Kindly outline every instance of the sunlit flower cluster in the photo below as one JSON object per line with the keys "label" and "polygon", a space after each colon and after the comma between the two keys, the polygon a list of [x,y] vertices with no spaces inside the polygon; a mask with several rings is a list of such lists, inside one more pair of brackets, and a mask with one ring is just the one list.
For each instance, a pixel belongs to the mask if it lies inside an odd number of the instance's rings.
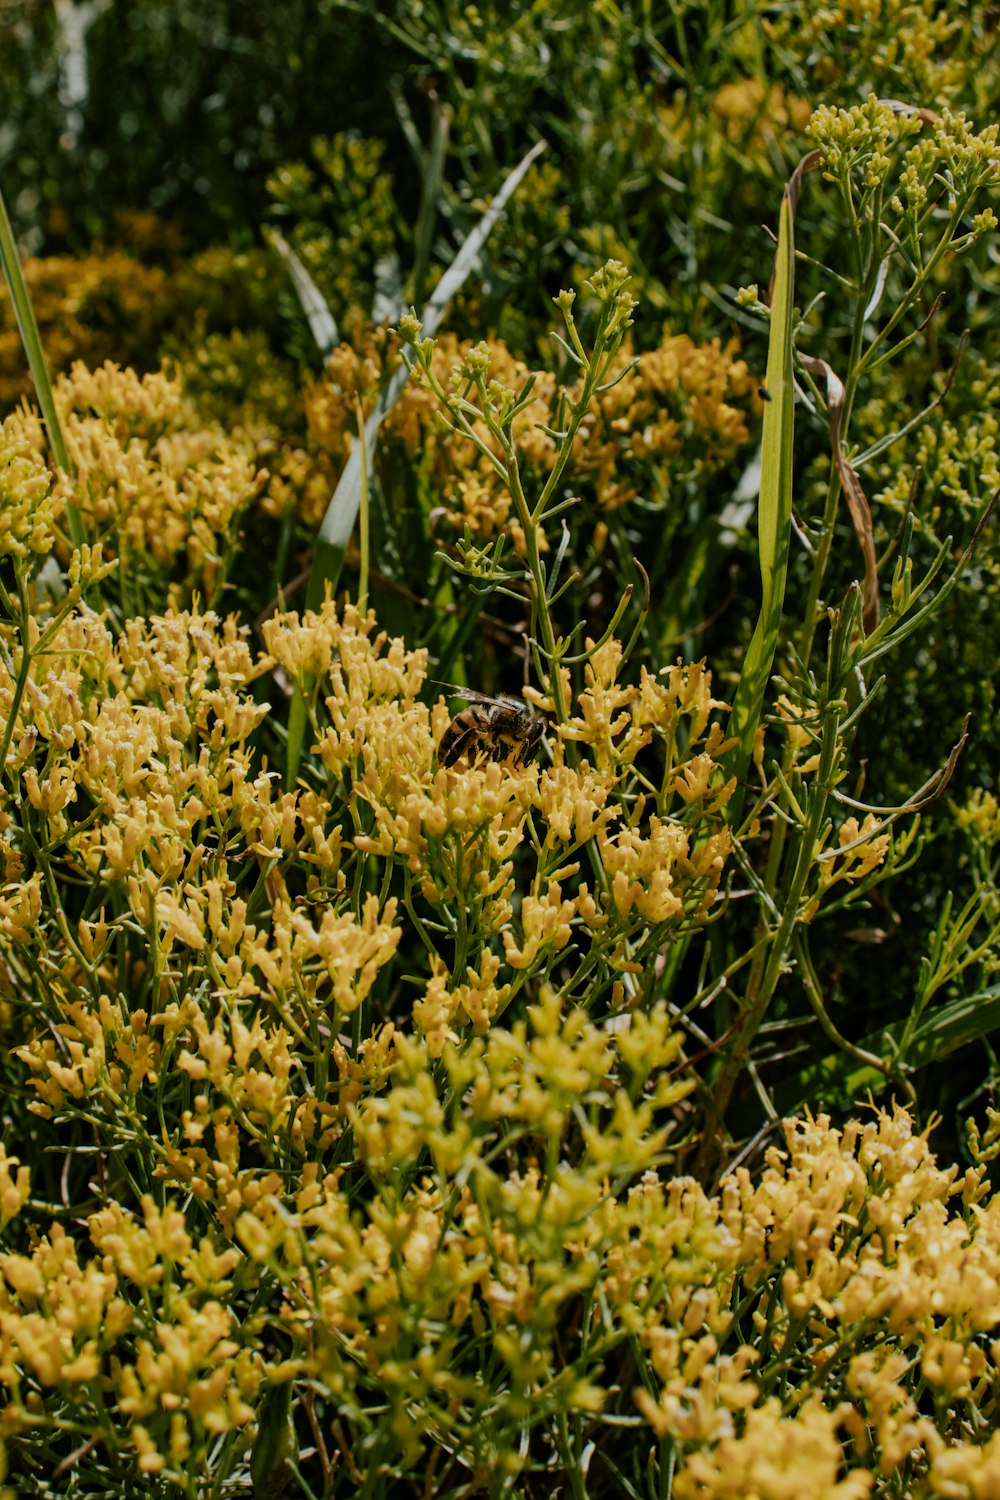
{"label": "sunlit flower cluster", "polygon": [[[30,265],[69,463],[52,424],[21,405],[0,426],[0,1477],[29,1494],[512,1500],[662,1496],[691,1500],[985,1500],[1000,1495],[1000,1113],[968,1127],[962,1168],[937,1162],[916,1103],[917,1066],[989,1031],[997,963],[997,787],[967,788],[975,726],[935,777],[898,790],[906,754],[874,764],[882,704],[909,702],[896,737],[947,739],[941,663],[913,628],[930,619],[988,675],[991,536],[967,543],[1000,479],[990,291],[1000,130],[946,106],[956,87],[986,116],[996,6],[965,16],[933,0],[792,0],[777,7],[672,6],[676,26],[646,26],[635,6],[457,7],[410,6],[378,21],[388,50],[420,58],[417,99],[393,83],[398,122],[426,180],[414,233],[393,196],[393,146],[351,132],[312,141],[310,162],[279,167],[269,186],[281,227],[330,308],[295,306],[284,243],[187,259],[154,221],[131,225],[158,268],[114,256]],[[941,904],[928,958],[911,955],[920,997],[909,1024],[876,988],[897,931],[843,924],[919,845],[913,810],[950,839],[975,894]],[[788,576],[767,515],[789,474],[777,337],[762,386],[768,282],[781,185],[811,147],[819,161],[798,195],[794,349],[830,358],[846,388],[839,440],[807,357],[799,364]],[[549,149],[522,179],[432,339],[438,279],[503,178],[513,118],[538,134],[540,100]],[[856,629],[844,461],[872,500],[883,624]],[[410,376],[382,420],[362,494],[330,498],[404,359]],[[24,385],[11,314],[0,311],[0,397]],[[913,1103],[847,1107],[856,1072]],[[136,358],[138,367],[71,365],[71,354]],[[924,915],[943,885],[932,869],[913,894]],[[565,121],[551,103],[568,76],[581,86]],[[638,291],[659,321],[633,329]],[[324,516],[340,540],[315,547]]]}
{"label": "sunlit flower cluster", "polygon": [[[0,1254],[2,1360],[12,1434],[32,1433],[54,1399],[84,1427],[107,1420],[90,1402],[97,1381],[139,1474],[165,1477],[208,1464],[212,1444],[224,1436],[247,1453],[278,1367],[355,1393],[363,1429],[369,1401],[358,1381],[359,1358],[403,1413],[426,1395],[431,1404],[402,1446],[415,1452],[448,1406],[467,1430],[468,1331],[493,1326],[503,1365],[532,1388],[550,1371],[555,1405],[595,1412],[605,1400],[585,1359],[570,1382],[558,1375],[554,1344],[560,1312],[613,1267],[614,1296],[627,1305],[633,1220],[615,1220],[621,1185],[659,1167],[688,1092],[681,1041],[665,1005],[628,1012],[625,983],[673,932],[694,931],[707,914],[728,849],[716,701],[701,663],[618,688],[624,653],[613,639],[594,652],[564,737],[551,722],[546,765],[468,752],[446,767],[437,750],[452,710],[424,702],[426,654],[378,631],[374,614],[328,601],[319,612],[275,615],[263,626],[267,655],[254,650],[246,627],[199,607],[111,626],[78,598],[45,623],[5,627],[0,693],[9,727],[8,771],[20,794],[2,807],[4,992],[11,1009],[10,1056],[37,1127],[85,1146],[95,1129],[128,1153],[129,1178],[111,1160],[106,1185],[73,1230],[45,1217],[26,1247]],[[118,371],[76,382],[107,442],[170,425],[174,389],[162,377],[134,383],[128,409],[116,406]],[[303,692],[309,724],[301,785],[284,793],[251,748],[270,715],[268,693]],[[0,1218],[17,1226],[32,1199],[23,1157],[2,1159]],[[445,1378],[441,1352],[407,1353],[399,1332],[443,1319],[458,1368]],[[55,907],[45,893],[56,868],[70,895]],[[653,781],[638,799],[630,792],[640,758]],[[285,1354],[276,1364],[260,1337],[269,1327]],[[583,1006],[599,983],[606,1021]],[[413,972],[414,940],[427,942],[423,972]],[[496,1152],[511,1149],[517,1163],[500,1170]],[[253,1303],[265,1270],[272,1293]]]}
{"label": "sunlit flower cluster", "polygon": [[[220,580],[220,563],[240,515],[259,493],[266,479],[245,443],[232,440],[220,430],[192,428],[190,408],[184,404],[180,382],[162,372],[142,376],[108,363],[93,373],[80,363],[56,383],[55,394],[73,473],[57,477],[48,504],[60,513],[68,502],[78,507],[89,534],[132,569],[180,568],[183,577],[212,596]],[[45,439],[35,414],[20,410],[9,417],[4,431],[16,446],[20,464],[34,460],[42,483]]]}
{"label": "sunlit flower cluster", "polygon": [[[803,131],[812,113],[812,106],[809,101],[786,90],[781,84],[775,83],[767,87],[759,77],[747,77],[724,84],[713,97],[711,109],[722,125],[728,140],[748,153],[756,153],[767,147],[776,137],[784,133],[794,134]],[[753,133],[748,140],[748,130]]]}
{"label": "sunlit flower cluster", "polygon": [[[677,1446],[680,1493],[732,1495],[748,1466],[775,1496],[810,1469],[830,1495],[863,1494],[872,1467],[918,1462],[928,1474],[986,1463],[915,1406],[912,1372],[954,1404],[984,1400],[993,1358],[983,1341],[1000,1323],[994,1244],[1000,1224],[983,1178],[991,1137],[961,1184],[939,1167],[903,1112],[837,1132],[824,1119],[793,1126],[758,1177],[741,1168],[715,1198],[668,1168],[693,1090],[683,1037],[667,1004],[637,999],[665,947],[707,920],[732,848],[721,705],[704,664],[677,665],[627,681],[619,642],[590,643],[579,681],[560,679],[566,722],[557,722],[553,684],[531,696],[546,722],[544,761],[485,755],[474,745],[448,767],[437,750],[453,711],[442,698],[426,703],[426,654],[379,630],[373,613],[327,601],[319,611],[273,615],[262,655],[236,620],[198,609],[127,622],[119,635],[81,603],[35,637],[20,697],[17,638],[0,678],[12,725],[8,765],[24,796],[3,808],[3,974],[16,1068],[38,1128],[77,1142],[113,1141],[98,1199],[66,1224],[38,1195],[21,1156],[0,1159],[0,1221],[36,1231],[0,1254],[0,1375],[8,1391],[7,1440],[25,1442],[55,1409],[86,1435],[114,1427],[126,1469],[151,1479],[210,1470],[218,1441],[258,1472],[287,1462],[289,1435],[269,1447],[281,1389],[302,1413],[321,1390],[346,1414],[339,1437],[312,1407],[324,1443],[345,1444],[359,1473],[375,1430],[397,1466],[425,1464],[428,1443],[516,1472],[522,1423],[544,1437],[561,1412],[586,1425],[614,1414]],[[304,695],[308,727],[300,786],[284,793],[250,751],[271,710],[259,684]],[[887,836],[845,823],[827,886],[874,872]],[[43,850],[89,897],[51,908]],[[768,1348],[802,1364],[795,1403],[774,1388]],[[833,1322],[855,1353],[832,1374],[825,1326]],[[500,1385],[481,1383],[487,1345]],[[966,1215],[948,1206],[961,1187]]]}
{"label": "sunlit flower cluster", "polygon": [[1000,841],[1000,803],[994,792],[978,787],[973,790],[964,806],[955,809],[955,820],[958,827],[990,848]]}
{"label": "sunlit flower cluster", "polygon": [[[660,1176],[670,1117],[689,1085],[668,1080],[680,1047],[663,1009],[611,1033],[544,990],[523,1020],[462,1046],[397,1035],[375,1088],[350,1106],[356,1165],[377,1191],[360,1194],[342,1170],[322,1171],[314,1144],[292,1183],[262,1165],[241,1168],[210,1229],[196,1238],[180,1202],[144,1193],[131,1210],[114,1201],[91,1212],[76,1239],[54,1223],[28,1253],[0,1252],[0,1373],[11,1397],[4,1426],[15,1439],[45,1419],[33,1392],[100,1429],[90,1393],[99,1376],[138,1473],[171,1475],[204,1461],[212,1441],[227,1433],[250,1452],[265,1382],[304,1382],[334,1395],[359,1445],[387,1409],[394,1461],[419,1466],[427,1439],[456,1445],[469,1467],[498,1452],[516,1463],[516,1434],[526,1420],[538,1434],[560,1410],[586,1425],[641,1414],[655,1438],[676,1444],[680,1494],[739,1497],[751,1472],[759,1494],[782,1500],[793,1483],[837,1500],[868,1494],[878,1474],[939,1486],[991,1471],[993,1447],[961,1430],[964,1411],[991,1421],[1000,1302],[996,1270],[1000,1220],[980,1166],[942,1171],[903,1110],[837,1131],[826,1118],[785,1124],[785,1150],[771,1149],[759,1180],[740,1168],[712,1198],[690,1180]],[[489,1395],[476,1377],[487,1348],[504,1372],[505,1395]],[[517,1168],[499,1158],[522,1140],[538,1143]],[[917,1382],[942,1396],[931,1411],[917,1406]],[[24,1211],[28,1184],[22,1167],[10,1216]],[[776,1376],[772,1358],[799,1371],[792,1387]],[[627,1350],[640,1352],[648,1376],[639,1384]],[[234,1078],[246,1064],[236,1054],[221,1066]],[[327,1429],[327,1441],[349,1442],[343,1429]]]}
{"label": "sunlit flower cluster", "polygon": [[[747,443],[756,382],[733,342],[697,344],[687,336],[666,331],[659,348],[639,353],[626,341],[609,378],[610,388],[600,395],[573,443],[574,469],[586,478],[599,508],[612,511],[639,496],[658,507],[667,503],[673,484],[719,469]],[[498,470],[472,438],[441,427],[434,417],[438,404],[431,392],[412,381],[385,422],[385,438],[401,444],[408,455],[421,453],[421,480],[433,502],[433,519],[460,531],[466,526],[484,541],[513,526],[511,496]],[[476,361],[483,362],[498,389],[519,390],[530,377],[534,380],[529,400],[514,418],[513,431],[525,469],[543,479],[556,460],[557,446],[551,432],[561,391],[548,371],[531,371],[498,340],[474,345],[443,334],[435,343],[431,369],[442,385],[464,396]],[[339,468],[346,459],[357,424],[353,401],[358,395],[367,414],[375,398],[386,362],[395,359],[384,331],[366,331],[357,350],[343,342],[330,358],[326,380],[307,393],[306,406],[311,437]],[[489,448],[490,438],[483,424],[476,425],[477,437]]]}
{"label": "sunlit flower cluster", "polygon": [[[120,359],[140,359],[152,339],[177,316],[177,288],[161,265],[147,265],[117,250],[101,255],[51,256],[26,260],[24,276],[49,363],[56,370],[65,369],[75,358],[96,364],[113,353]],[[13,306],[6,298],[0,304],[0,408],[7,410],[32,389]],[[109,315],[113,316],[115,327],[109,331]]]}
{"label": "sunlit flower cluster", "polygon": [[[889,188],[889,204],[896,215],[909,220],[907,232],[914,233],[937,198],[942,182],[948,186],[943,202],[949,213],[962,216],[982,189],[995,186],[1000,176],[1000,151],[996,124],[977,131],[966,115],[945,110],[939,115],[891,100],[880,100],[872,93],[864,103],[846,109],[820,105],[813,114],[806,132],[823,156],[822,169],[829,179],[846,185],[850,179],[867,190]],[[961,252],[995,227],[995,215],[987,207],[974,216],[971,229],[963,235],[956,233],[950,248]],[[892,174],[893,158],[896,154],[898,177]],[[906,141],[913,141],[904,151],[900,149]]]}

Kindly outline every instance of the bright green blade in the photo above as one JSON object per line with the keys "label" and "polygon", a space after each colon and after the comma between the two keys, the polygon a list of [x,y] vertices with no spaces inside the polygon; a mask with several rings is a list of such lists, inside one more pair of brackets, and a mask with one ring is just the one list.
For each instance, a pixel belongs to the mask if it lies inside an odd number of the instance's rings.
{"label": "bright green blade", "polygon": [[[316,550],[307,593],[307,607],[316,608],[322,603],[326,586],[336,588],[347,547],[355,526],[361,499],[361,445],[355,444],[328,507],[318,535]],[[442,277],[421,316],[425,337],[434,335],[451,300],[462,286],[510,197],[536,158],[545,148],[545,142],[538,142],[508,176],[482,219],[463,243],[451,265]],[[405,367],[396,371],[383,390],[364,427],[369,466],[378,430],[407,383],[409,376]]]}
{"label": "bright green blade", "polygon": [[731,754],[729,770],[737,777],[737,789],[729,807],[732,822],[739,823],[756,733],[762,721],[765,695],[778,642],[786,582],[792,506],[794,391],[792,359],[792,340],[794,301],[794,210],[802,174],[813,165],[812,157],[806,157],[793,175],[782,198],[771,302],[771,317],[766,382],[767,401],[764,410],[758,519],[758,547],[762,589],[760,612],[735,693],[729,727],[738,744]]}
{"label": "bright green blade", "polygon": [[[0,191],[0,261],[10,293],[21,338],[27,357],[40,408],[46,425],[55,463],[67,474],[73,473],[54,401],[52,387],[39,332],[27,290],[3,196]],[[72,543],[78,548],[86,541],[86,534],[77,505],[68,503],[67,518]]]}

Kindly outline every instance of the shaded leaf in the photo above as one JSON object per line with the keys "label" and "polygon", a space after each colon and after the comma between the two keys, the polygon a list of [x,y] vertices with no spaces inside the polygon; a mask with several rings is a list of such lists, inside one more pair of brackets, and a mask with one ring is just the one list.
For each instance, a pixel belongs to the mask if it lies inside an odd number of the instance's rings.
{"label": "shaded leaf", "polygon": [[277,230],[272,228],[265,230],[268,241],[286,264],[314,340],[324,361],[340,342],[338,326],[329,307],[318,288],[294,250]]}
{"label": "shaded leaf", "polygon": [[[903,1020],[862,1038],[857,1049],[874,1054],[895,1067],[914,1070],[942,1061],[954,1052],[1000,1030],[1000,984],[936,1007],[915,1029],[904,1053],[899,1052],[907,1023]],[[781,1115],[794,1113],[805,1106],[830,1105],[849,1106],[870,1091],[878,1094],[893,1083],[881,1070],[864,1065],[841,1051],[833,1051],[808,1063],[774,1090],[774,1102]]]}

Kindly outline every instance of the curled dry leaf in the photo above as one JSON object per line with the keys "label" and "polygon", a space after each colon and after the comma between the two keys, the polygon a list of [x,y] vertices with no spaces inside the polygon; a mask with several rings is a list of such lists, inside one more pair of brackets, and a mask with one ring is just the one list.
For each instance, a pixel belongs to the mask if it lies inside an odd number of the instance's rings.
{"label": "curled dry leaf", "polygon": [[845,392],[843,384],[827,362],[818,358],[802,356],[800,362],[805,371],[826,379],[828,420],[832,452],[843,490],[847,499],[852,521],[865,560],[865,570],[862,588],[862,616],[865,635],[870,634],[878,624],[879,612],[877,566],[870,507],[856,472],[844,455],[841,440],[841,425]]}

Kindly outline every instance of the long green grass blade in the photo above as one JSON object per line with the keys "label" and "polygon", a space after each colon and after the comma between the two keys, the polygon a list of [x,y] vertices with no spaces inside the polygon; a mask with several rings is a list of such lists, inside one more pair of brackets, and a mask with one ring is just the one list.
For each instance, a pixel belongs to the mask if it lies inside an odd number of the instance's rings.
{"label": "long green grass blade", "polygon": [[264,231],[271,246],[285,263],[314,340],[324,361],[340,341],[336,321],[328,305],[297,254],[277,230],[271,228]]}
{"label": "long green grass blade", "polygon": [[[3,195],[0,190],[0,261],[12,300],[15,316],[56,465],[68,475],[73,472],[55,405],[51,382],[40,336],[25,282]],[[86,533],[78,507],[70,502],[67,506],[67,520],[72,542],[77,548],[86,541]]]}
{"label": "long green grass blade", "polygon": [[[939,1061],[957,1049],[995,1033],[1000,1027],[1000,985],[992,985],[972,995],[966,995],[937,1007],[918,1025],[902,1060],[912,1068]],[[890,1035],[902,1029],[897,1026],[888,1029]]]}
{"label": "long green grass blade", "polygon": [[760,613],[743,666],[732,707],[730,730],[737,742],[730,760],[730,769],[737,779],[737,790],[729,806],[733,823],[739,823],[756,733],[762,721],[765,694],[777,646],[785,592],[792,505],[794,397],[792,351],[794,292],[794,211],[801,175],[814,164],[808,156],[795,172],[782,198],[771,302],[771,318],[766,379],[767,400],[763,422],[760,491],[758,510],[758,548],[762,590]]}
{"label": "long green grass blade", "polygon": [[420,205],[417,224],[413,281],[413,296],[416,304],[422,300],[432,251],[434,232],[438,214],[451,116],[447,106],[438,104],[433,115],[431,141],[424,168]]}
{"label": "long green grass blade", "polygon": [[[361,496],[361,445],[355,444],[332,497],[320,528],[307,594],[307,607],[317,608],[322,602],[327,585],[336,588],[347,547],[357,520]],[[421,316],[424,333],[429,337],[435,333],[451,300],[462,286],[510,197],[534,161],[545,148],[546,142],[538,142],[509,175],[480,221],[463,243],[451,265],[442,277]],[[365,425],[365,439],[369,462],[381,423],[392,408],[409,379],[408,371],[401,366],[388,381]]]}

